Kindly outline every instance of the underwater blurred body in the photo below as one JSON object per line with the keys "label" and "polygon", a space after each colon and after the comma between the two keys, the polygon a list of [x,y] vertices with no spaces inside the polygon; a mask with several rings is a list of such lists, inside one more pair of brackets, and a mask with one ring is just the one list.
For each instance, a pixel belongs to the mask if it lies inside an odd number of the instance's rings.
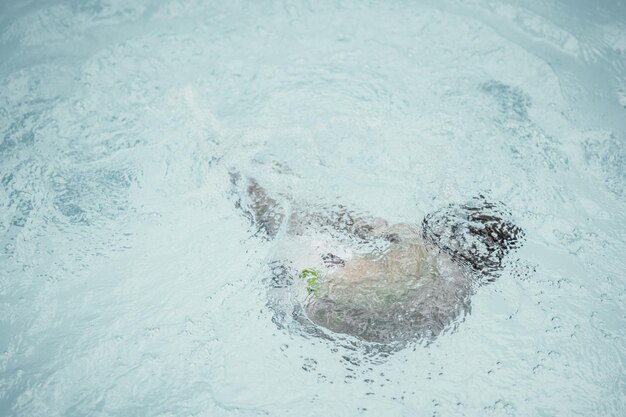
{"label": "underwater blurred body", "polygon": [[[279,1],[237,2],[95,0],[58,2],[5,2],[0,5],[0,416],[63,416],[450,415],[625,415],[626,307],[626,5],[622,2],[547,1],[301,2]],[[526,234],[526,242],[495,282],[478,290],[463,324],[427,346],[418,343],[383,358],[358,341],[341,344],[275,326],[266,303],[267,261],[277,249],[271,242],[261,243],[229,199],[229,168],[234,167],[259,179],[273,193],[287,193],[306,204],[341,203],[393,222],[417,222],[435,209],[483,193],[505,202]]]}

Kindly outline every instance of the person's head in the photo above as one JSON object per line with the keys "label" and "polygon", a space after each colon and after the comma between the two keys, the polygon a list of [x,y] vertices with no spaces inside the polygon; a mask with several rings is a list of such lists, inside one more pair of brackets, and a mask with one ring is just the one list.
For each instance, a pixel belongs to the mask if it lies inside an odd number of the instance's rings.
{"label": "person's head", "polygon": [[501,204],[487,202],[483,196],[478,196],[466,204],[453,204],[426,216],[422,222],[422,237],[431,242],[460,262],[466,263],[476,270],[493,271],[501,268],[503,259],[509,251],[519,247],[524,234],[522,230],[510,221],[510,212]]}

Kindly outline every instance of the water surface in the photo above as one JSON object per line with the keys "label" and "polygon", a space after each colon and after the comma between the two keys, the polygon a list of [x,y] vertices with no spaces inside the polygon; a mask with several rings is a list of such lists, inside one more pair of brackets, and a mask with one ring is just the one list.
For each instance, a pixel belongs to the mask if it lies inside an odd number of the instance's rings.
{"label": "water surface", "polygon": [[[617,1],[429,1],[235,2],[94,0],[4,2],[0,7],[0,414],[8,416],[437,416],[618,416],[626,414],[626,273],[626,5]],[[347,346],[276,328],[268,308],[264,276],[273,245],[258,238],[232,201],[228,174],[233,168],[259,179],[271,192],[287,194],[300,201],[341,203],[393,222],[418,222],[432,210],[485,193],[506,203],[527,235],[524,247],[512,256],[497,282],[480,288],[472,299],[472,311],[459,326],[428,345],[417,343],[387,357],[371,356],[362,345]]]}

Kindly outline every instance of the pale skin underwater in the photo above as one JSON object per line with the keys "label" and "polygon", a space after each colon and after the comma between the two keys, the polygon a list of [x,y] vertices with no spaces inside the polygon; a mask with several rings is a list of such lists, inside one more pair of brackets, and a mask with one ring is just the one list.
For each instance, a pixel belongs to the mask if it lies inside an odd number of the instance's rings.
{"label": "pale skin underwater", "polygon": [[277,322],[292,319],[316,334],[332,338],[333,334],[349,335],[364,341],[385,344],[435,338],[446,329],[452,328],[470,311],[470,299],[479,284],[493,279],[501,267],[504,256],[520,244],[524,232],[505,218],[508,213],[501,206],[478,199],[467,205],[454,205],[427,216],[420,226],[404,223],[390,225],[383,219],[366,216],[357,216],[342,206],[320,210],[302,209],[292,204],[289,211],[253,179],[243,179],[236,174],[231,178],[238,187],[239,198],[237,205],[248,217],[260,235],[274,242],[275,261],[268,291],[268,304],[278,316]]}

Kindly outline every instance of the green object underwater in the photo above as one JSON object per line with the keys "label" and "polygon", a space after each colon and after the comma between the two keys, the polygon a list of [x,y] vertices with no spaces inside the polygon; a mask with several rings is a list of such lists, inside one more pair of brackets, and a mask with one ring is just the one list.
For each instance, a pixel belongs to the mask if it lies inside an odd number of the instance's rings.
{"label": "green object underwater", "polygon": [[321,286],[318,280],[319,278],[319,273],[315,270],[311,268],[304,268],[300,275],[300,279],[305,279],[307,283],[307,290],[308,294],[318,295],[320,290]]}

